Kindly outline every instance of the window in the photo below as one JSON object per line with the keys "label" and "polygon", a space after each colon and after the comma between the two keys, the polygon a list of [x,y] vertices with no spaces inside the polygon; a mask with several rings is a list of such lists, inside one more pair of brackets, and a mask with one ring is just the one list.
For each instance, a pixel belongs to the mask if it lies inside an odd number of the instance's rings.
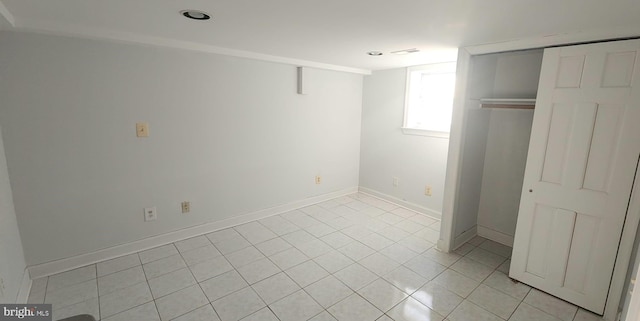
{"label": "window", "polygon": [[450,129],[455,85],[455,75],[456,62],[448,62],[412,67],[407,68],[407,87],[405,101],[405,111],[403,129],[403,133],[408,134],[421,135],[448,138]]}

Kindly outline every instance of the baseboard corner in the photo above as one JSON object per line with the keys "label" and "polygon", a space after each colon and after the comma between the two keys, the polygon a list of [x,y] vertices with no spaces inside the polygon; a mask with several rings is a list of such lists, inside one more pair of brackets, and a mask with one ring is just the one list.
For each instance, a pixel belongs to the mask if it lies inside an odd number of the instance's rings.
{"label": "baseboard corner", "polygon": [[467,230],[461,234],[455,237],[453,244],[453,246],[451,246],[451,251],[455,251],[458,248],[472,239],[479,234],[477,232],[477,227],[475,224],[473,227]]}
{"label": "baseboard corner", "polygon": [[509,235],[489,228],[479,225],[477,227],[477,235],[498,243],[511,247],[513,247],[514,240],[514,236]]}
{"label": "baseboard corner", "polygon": [[436,219],[441,220],[442,216],[441,212],[410,202],[406,201],[390,195],[365,187],[359,186],[358,191],[367,195],[378,198],[385,201],[391,202],[397,205],[402,207]]}
{"label": "baseboard corner", "polygon": [[26,304],[28,301],[32,284],[32,280],[28,268],[25,268],[24,270],[22,279],[19,291],[16,298],[16,303],[19,304]]}

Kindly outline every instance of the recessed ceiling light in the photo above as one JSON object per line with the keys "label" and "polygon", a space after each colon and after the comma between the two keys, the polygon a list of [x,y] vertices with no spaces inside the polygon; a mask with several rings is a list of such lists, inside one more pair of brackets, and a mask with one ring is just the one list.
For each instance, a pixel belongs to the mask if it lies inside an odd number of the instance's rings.
{"label": "recessed ceiling light", "polygon": [[211,18],[210,15],[202,11],[196,10],[183,10],[179,12],[184,16],[191,19],[198,20],[208,20]]}
{"label": "recessed ceiling light", "polygon": [[421,51],[415,48],[409,48],[411,49],[400,50],[391,52],[393,54],[400,55],[404,55],[418,52]]}
{"label": "recessed ceiling light", "polygon": [[383,55],[383,53],[379,51],[371,51],[367,52],[367,55],[374,56],[379,56]]}

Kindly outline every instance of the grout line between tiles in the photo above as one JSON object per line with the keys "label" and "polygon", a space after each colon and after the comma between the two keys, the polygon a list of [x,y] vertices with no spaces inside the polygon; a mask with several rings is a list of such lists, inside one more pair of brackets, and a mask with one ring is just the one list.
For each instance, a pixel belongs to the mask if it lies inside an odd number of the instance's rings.
{"label": "grout line between tiles", "polygon": [[[207,246],[212,245],[220,254],[219,258],[228,261],[227,256],[236,252],[251,247],[257,249],[260,254],[264,256],[261,260],[265,258],[272,264],[276,266],[278,270],[276,274],[283,273],[289,278],[291,278],[286,271],[295,268],[310,261],[319,266],[326,275],[303,287],[294,280],[296,286],[301,288],[293,292],[295,293],[301,290],[313,300],[317,304],[322,308],[319,314],[325,312],[332,315],[328,310],[332,307],[341,303],[355,293],[358,297],[374,307],[384,315],[390,317],[387,313],[409,298],[410,297],[415,299],[413,296],[424,286],[432,282],[444,273],[449,270],[453,271],[467,278],[471,277],[450,268],[454,265],[461,259],[465,257],[475,264],[479,264],[492,271],[481,280],[471,279],[478,284],[468,293],[467,297],[462,297],[462,301],[456,304],[451,311],[446,315],[442,316],[446,318],[457,309],[465,301],[493,315],[494,313],[468,300],[469,296],[475,292],[483,284],[487,286],[486,282],[490,276],[496,272],[504,273],[498,270],[510,258],[506,258],[501,254],[496,252],[505,253],[499,247],[495,252],[488,249],[482,248],[482,244],[485,244],[488,240],[481,238],[474,239],[474,243],[466,243],[469,250],[462,254],[456,251],[452,252],[460,256],[447,265],[442,264],[439,262],[448,263],[454,258],[444,257],[444,261],[432,256],[432,253],[426,255],[427,251],[430,251],[435,248],[432,242],[428,241],[434,236],[431,232],[436,233],[440,233],[435,228],[438,221],[425,225],[417,220],[420,218],[415,219],[417,215],[428,216],[415,212],[416,214],[411,216],[407,215],[397,216],[402,219],[395,221],[392,225],[380,217],[390,213],[394,215],[391,210],[386,210],[374,205],[358,194],[356,194],[332,200],[337,204],[335,207],[327,208],[321,203],[313,205],[319,207],[316,209],[309,209],[309,211],[298,210],[299,214],[304,216],[299,220],[292,218],[293,216],[288,218],[280,214],[273,216],[283,220],[287,223],[292,225],[291,228],[295,227],[295,230],[291,230],[284,233],[279,233],[271,229],[258,220],[252,222],[257,223],[256,227],[272,233],[273,235],[267,235],[267,238],[256,243],[249,242],[248,238],[236,229],[243,224],[228,228],[238,235],[239,235],[241,240],[246,241],[249,245],[246,247],[224,254],[220,250],[216,244],[204,234],[192,237],[204,237],[208,240],[208,244],[195,247],[183,252],[179,250],[176,244],[178,242],[169,243],[177,252],[189,270],[190,275],[195,279],[199,289],[206,295],[201,283],[224,274],[233,271],[238,274],[247,285],[241,289],[228,293],[221,297],[215,300],[219,300],[238,292],[244,290],[248,287],[255,292],[253,286],[256,283],[273,276],[273,274],[256,282],[252,285],[247,280],[243,275],[239,273],[238,268],[232,265],[230,270],[201,281],[196,280],[194,273],[189,265],[187,265],[184,257],[184,253]],[[382,311],[372,302],[366,299],[359,291],[377,281],[382,280],[390,284],[395,288],[398,288],[393,282],[387,281],[386,276],[402,267],[426,280],[426,283],[418,286],[410,293],[406,293],[405,290],[397,289],[404,293],[409,295],[386,311]],[[320,281],[330,276],[338,280],[338,282],[349,289],[353,293],[326,308],[317,302],[317,300],[307,292],[306,288]],[[361,286],[357,291],[352,289],[341,280],[336,277],[335,274],[354,265],[357,264],[374,275],[373,280]],[[301,231],[312,236],[311,241],[319,240],[322,247],[327,246],[330,250],[318,256],[312,258],[300,249],[303,243],[297,242],[295,246],[292,242],[287,240],[284,236]],[[430,261],[444,266],[446,268],[432,277],[426,278],[410,268],[407,264],[416,257],[422,257]],[[353,262],[333,273],[329,272],[326,268],[315,261],[316,258],[331,252],[340,253]],[[271,257],[290,249],[294,249],[304,254],[305,260],[289,267],[285,269],[280,268]],[[379,275],[360,262],[376,254],[382,255],[382,257],[398,264],[394,268]],[[490,265],[486,265],[482,262],[476,260],[468,255],[473,252],[479,248],[504,259],[496,268]],[[277,251],[268,255],[257,247],[259,245],[275,239],[279,239],[291,246],[286,249]],[[355,260],[350,256],[343,253],[340,250],[349,245],[355,244],[364,248],[369,248],[372,252],[365,256],[359,258],[359,260]],[[411,254],[415,254],[412,258],[401,263],[393,259],[382,253],[384,250],[392,246],[401,246],[410,252],[400,254],[399,259],[404,261],[403,257],[407,257]],[[327,242],[323,239],[325,236],[340,232],[342,236],[346,236],[350,242],[343,244],[337,248]],[[380,244],[387,244],[378,250],[376,245],[376,249],[370,247],[362,241],[373,236],[375,240],[379,237],[389,241]],[[320,224],[328,226],[331,230],[329,233],[319,232],[320,237],[310,233],[307,229]],[[270,306],[285,299],[292,294],[290,294],[268,305],[261,296],[258,296],[267,309],[279,320],[281,319]],[[142,268],[147,285],[151,291],[149,281],[149,276],[144,268],[140,254],[142,252],[136,252],[139,265],[130,268],[135,268],[138,266]],[[401,237],[389,238],[381,232],[390,227],[397,229]],[[160,317],[157,300],[166,296],[185,289],[184,287],[180,289],[164,295],[160,298],[156,298],[151,294],[158,316]],[[364,238],[360,236],[365,233],[357,233],[355,238],[343,231],[350,228],[354,229],[347,232],[358,232],[360,228],[368,233]],[[524,302],[524,299],[515,298],[519,303],[509,316],[511,318]],[[212,303],[207,296],[207,304],[211,306],[219,319],[221,317],[214,307]],[[202,305],[186,312],[181,315],[182,316],[201,308],[206,305]],[[49,279],[47,276],[47,281],[45,287],[45,301],[47,296],[47,291],[49,287]],[[98,312],[102,314],[100,303],[100,295],[98,292]],[[501,289],[490,288],[510,297],[511,295],[500,290]],[[322,219],[323,210],[329,213],[326,220]],[[370,208],[376,208],[381,209],[365,213],[364,211]],[[307,226],[307,222],[307,218],[312,219],[314,224]],[[333,220],[341,220],[336,222],[336,226],[326,223]],[[353,207],[363,207],[359,210],[347,205],[350,200]],[[245,234],[252,231],[250,227],[243,230]],[[148,262],[147,264],[153,262],[170,257],[170,255],[159,259]],[[98,286],[97,267],[95,263],[96,271],[96,286]],[[406,247],[407,242],[413,242],[411,248]],[[117,314],[139,307],[139,305],[120,312]],[[172,271],[156,276],[159,277],[179,270]],[[370,206],[352,203],[356,201],[361,202]],[[415,253],[414,248],[422,250],[420,253]],[[573,320],[577,316],[578,308],[573,315]],[[390,206],[380,204],[379,205],[390,209]],[[487,254],[487,258],[494,258],[496,257]],[[258,311],[254,311],[251,316],[264,308],[260,308]],[[413,230],[415,232],[409,232],[404,229]],[[379,199],[378,202],[382,202],[389,203]],[[123,271],[117,271],[109,274],[117,273]],[[249,264],[256,262],[258,260],[247,263]],[[298,213],[294,213],[290,215],[298,215]],[[374,215],[370,215],[370,213],[378,213]],[[420,301],[417,302],[424,306]],[[476,252],[477,255],[482,252]],[[318,315],[316,313],[312,318]],[[401,224],[404,228],[399,227]],[[190,284],[188,287],[194,286]],[[393,218],[391,215],[389,218]],[[244,224],[250,224],[250,222]],[[493,261],[487,261],[490,263]]]}

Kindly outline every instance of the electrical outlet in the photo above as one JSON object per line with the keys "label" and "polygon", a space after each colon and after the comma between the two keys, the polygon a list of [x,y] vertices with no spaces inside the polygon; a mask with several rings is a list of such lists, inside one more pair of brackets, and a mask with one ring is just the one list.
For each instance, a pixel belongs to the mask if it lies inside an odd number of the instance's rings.
{"label": "electrical outlet", "polygon": [[181,203],[181,207],[182,213],[189,213],[190,211],[190,202],[188,201],[184,201]]}
{"label": "electrical outlet", "polygon": [[320,177],[319,175],[315,177],[315,184],[321,184],[321,175]]}
{"label": "electrical outlet", "polygon": [[145,222],[152,221],[157,219],[157,212],[156,207],[151,207],[147,208],[144,208],[144,218]]}
{"label": "electrical outlet", "polygon": [[140,122],[141,123],[136,123],[136,133],[137,137],[148,137],[149,135],[148,123],[144,123]]}
{"label": "electrical outlet", "polygon": [[393,177],[393,185],[394,187],[398,187],[399,185],[399,178],[397,177]]}
{"label": "electrical outlet", "polygon": [[428,196],[432,196],[432,187],[430,186],[426,186],[425,189],[425,195]]}

